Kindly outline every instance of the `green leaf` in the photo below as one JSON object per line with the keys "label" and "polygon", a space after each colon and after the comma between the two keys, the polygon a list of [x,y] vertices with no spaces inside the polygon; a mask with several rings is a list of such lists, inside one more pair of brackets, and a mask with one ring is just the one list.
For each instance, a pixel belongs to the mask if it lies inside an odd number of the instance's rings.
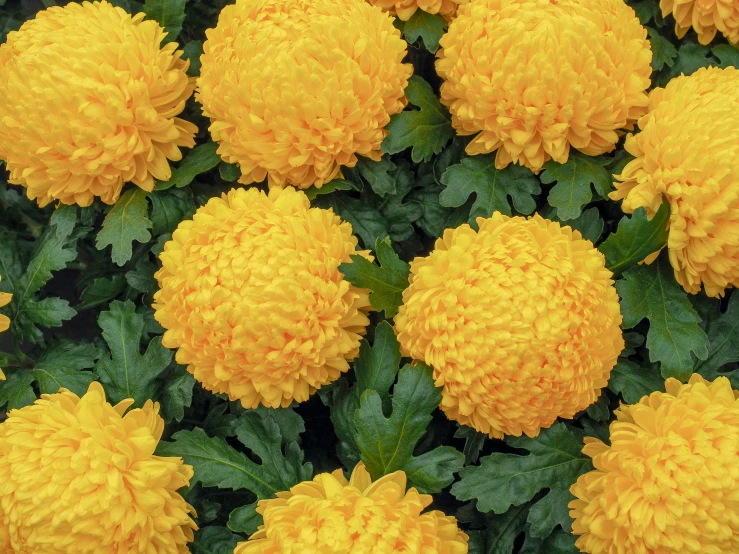
{"label": "green leaf", "polygon": [[398,470],[404,470],[413,486],[424,492],[438,492],[453,481],[453,474],[460,470],[464,462],[464,456],[452,447],[442,446],[419,456],[414,456],[414,450],[430,422],[432,413],[438,406],[441,400],[440,389],[435,388],[430,368],[424,365],[403,367],[400,371],[398,381],[394,388],[391,417],[386,418],[383,412],[381,396],[374,389],[362,393],[359,409],[355,412],[354,423],[357,430],[356,440],[363,462],[374,479]]}
{"label": "green leaf", "polygon": [[699,361],[695,369],[708,378],[715,378],[721,368],[727,364],[739,361],[739,294],[735,291],[730,298],[726,312],[716,319],[709,321],[706,331],[709,338],[710,344],[708,356],[705,361]]}
{"label": "green leaf", "polygon": [[662,256],[651,265],[635,266],[624,273],[624,278],[616,282],[617,292],[622,299],[623,329],[632,329],[645,317],[650,323],[646,341],[650,362],[661,362],[661,372],[663,377],[674,377],[685,381],[690,375],[694,366],[693,353],[701,360],[707,359],[709,342],[705,332],[699,327],[700,318],[692,306],[685,291],[675,281],[671,264]]}
{"label": "green leaf", "polygon": [[557,422],[552,427],[543,430],[537,438],[520,437],[507,439],[507,443],[514,448],[527,450],[530,454],[526,456],[514,454],[495,453],[482,458],[479,466],[468,466],[460,472],[461,479],[453,485],[451,492],[459,501],[477,499],[477,509],[483,513],[492,511],[499,515],[506,512],[513,506],[519,506],[531,500],[542,490],[548,489],[547,494],[533,504],[527,520],[531,528],[532,535],[541,538],[546,537],[557,524],[569,531],[571,525],[567,505],[572,498],[568,490],[578,476],[592,468],[589,458],[581,453],[582,444],[563,423]]}
{"label": "green leaf", "polygon": [[256,512],[257,504],[253,503],[242,507],[237,508],[231,511],[227,525],[233,531],[249,535],[253,534],[263,522],[262,516]]}
{"label": "green leaf", "polygon": [[512,215],[510,197],[517,211],[526,215],[531,214],[536,208],[536,202],[533,197],[541,192],[539,181],[528,168],[512,164],[502,170],[495,169],[495,154],[464,158],[459,164],[450,166],[441,177],[441,183],[447,187],[440,195],[439,200],[442,206],[454,208],[459,207],[466,203],[470,195],[474,193],[476,197],[469,215],[469,222],[473,225],[478,217],[489,217],[497,210],[506,215]]}
{"label": "green leaf", "polygon": [[173,170],[171,178],[165,182],[159,182],[156,187],[157,191],[165,190],[175,186],[179,188],[190,185],[197,176],[214,168],[221,163],[221,159],[217,153],[218,145],[212,141],[205,144],[197,146],[188,153],[180,163],[178,167]]}
{"label": "green leaf", "polygon": [[589,240],[594,243],[598,241],[604,229],[604,222],[601,218],[598,209],[593,207],[584,210],[580,216],[572,220],[568,220],[565,224],[580,232],[585,240]]}
{"label": "green leaf", "polygon": [[161,397],[160,401],[162,406],[162,410],[165,420],[169,422],[174,421],[180,422],[184,417],[186,408],[190,406],[192,402],[195,379],[184,367],[178,366],[167,378],[162,389]]}
{"label": "green leaf", "polygon": [[149,199],[152,204],[152,209],[150,218],[152,223],[152,232],[156,235],[160,235],[164,233],[172,233],[183,219],[190,219],[196,210],[195,204],[189,191],[176,189],[162,191],[157,191],[149,195]]}
{"label": "green leaf", "polygon": [[367,341],[363,340],[360,350],[360,354],[354,365],[354,369],[356,377],[355,395],[358,399],[366,390],[373,390],[377,392],[384,406],[389,407],[390,391],[394,383],[399,370],[401,356],[399,343],[391,326],[387,321],[382,321],[375,329],[374,343],[371,348]]}
{"label": "green leaf", "polygon": [[403,34],[409,44],[413,44],[420,38],[422,39],[426,50],[432,53],[436,53],[439,47],[439,42],[447,27],[447,24],[443,17],[437,14],[431,14],[419,8],[404,25]]}
{"label": "green leaf", "polygon": [[63,341],[53,345],[40,356],[34,365],[32,376],[38,383],[41,393],[48,394],[56,393],[61,388],[65,388],[80,396],[86,393],[89,386],[95,379],[95,373],[85,370],[93,368],[100,355],[99,350],[91,343],[74,343],[70,341]]}
{"label": "green leaf", "polygon": [[487,547],[486,554],[513,554],[516,540],[524,531],[529,511],[529,506],[526,504],[519,506],[514,506],[501,515],[493,515],[488,518],[486,533],[486,541]]}
{"label": "green leaf", "polygon": [[678,55],[674,64],[669,70],[665,70],[666,76],[664,84],[671,79],[682,74],[686,75],[690,75],[699,69],[714,64],[715,60],[711,55],[711,51],[709,47],[692,42],[683,41],[678,51]]}
{"label": "green leaf", "polygon": [[227,527],[208,526],[195,533],[195,541],[189,545],[191,554],[233,554],[235,547],[242,539],[239,535],[232,533]]}
{"label": "green leaf", "polygon": [[527,536],[523,546],[519,554],[579,554],[580,550],[575,545],[576,538],[570,533],[561,530],[557,530],[544,540],[532,537],[531,535]]}
{"label": "green leaf", "polygon": [[101,313],[97,321],[103,332],[102,335],[109,348],[109,352],[104,353],[96,365],[96,369],[108,397],[112,403],[117,403],[125,399],[134,398],[136,406],[141,406],[148,399],[156,399],[159,387],[158,376],[169,366],[173,353],[161,345],[161,336],[151,340],[144,355],[140,354],[140,344],[144,327],[144,317],[136,312],[133,302],[112,301],[108,310]]}
{"label": "green leaf", "polygon": [[664,379],[660,376],[658,371],[649,367],[641,367],[636,363],[624,358],[620,358],[611,373],[608,387],[612,391],[621,395],[624,401],[628,404],[633,404],[638,402],[643,396],[648,395],[655,391],[664,391]]}
{"label": "green leaf", "polygon": [[223,162],[219,166],[219,174],[222,180],[226,182],[235,182],[242,176],[240,168],[237,164],[230,164]]}
{"label": "green leaf", "polygon": [[338,192],[334,194],[327,194],[316,197],[313,203],[316,207],[331,208],[344,220],[351,224],[354,234],[360,237],[365,247],[372,248],[378,240],[384,239],[389,236],[389,224],[380,211],[374,206],[360,199],[355,199]]}
{"label": "green leaf", "polygon": [[17,409],[31,404],[36,400],[36,396],[30,384],[35,380],[32,372],[26,370],[6,371],[6,381],[0,381],[0,409],[7,404],[6,410]]}
{"label": "green leaf", "polygon": [[646,25],[651,20],[656,18],[660,13],[659,3],[655,0],[641,0],[636,2],[629,2],[629,4],[634,10],[642,25]]}
{"label": "green leaf", "polygon": [[347,280],[357,287],[371,289],[370,300],[373,307],[378,311],[384,311],[387,317],[393,317],[402,303],[402,292],[407,288],[410,271],[410,266],[399,258],[391,246],[390,241],[387,239],[383,241],[377,240],[375,248],[380,267],[357,255],[351,255],[352,262],[340,264],[339,269]]}
{"label": "green leaf", "polygon": [[43,333],[36,327],[60,327],[64,321],[71,319],[76,315],[76,311],[70,307],[67,301],[59,298],[47,298],[39,301],[29,300],[23,303],[12,322],[14,333],[22,336],[32,342],[43,343],[44,339]]}
{"label": "green leaf", "polygon": [[418,110],[407,110],[392,116],[390,121],[386,128],[389,133],[382,143],[382,148],[385,153],[395,154],[412,147],[411,159],[416,163],[430,160],[432,156],[441,152],[444,147],[455,135],[448,110],[440,103],[429,84],[419,76],[415,75],[410,78],[405,92],[410,104],[419,108]]}
{"label": "green leaf", "polygon": [[720,61],[720,67],[724,68],[731,67],[739,68],[739,49],[731,44],[721,44],[713,47],[712,52]]}
{"label": "green leaf", "polygon": [[106,216],[101,229],[97,236],[96,247],[100,251],[108,246],[112,246],[112,261],[121,267],[132,258],[132,242],[137,241],[144,244],[152,239],[149,230],[153,225],[148,216],[147,192],[137,187],[125,193],[112,208]]}
{"label": "green leaf", "polygon": [[331,420],[334,431],[338,439],[336,450],[337,455],[344,467],[350,468],[355,466],[360,460],[360,454],[356,442],[356,429],[354,425],[354,415],[359,402],[354,392],[354,388],[349,387],[345,378],[341,378],[325,390],[321,389],[319,393],[323,392],[325,396],[324,402],[331,408]]}
{"label": "green leaf", "polygon": [[644,208],[638,208],[631,217],[624,216],[619,222],[617,231],[611,235],[601,244],[599,248],[606,258],[606,265],[614,274],[618,275],[629,269],[666,245],[669,232],[668,226],[670,215],[669,203],[665,200],[658,211],[650,221]]}
{"label": "green leaf", "polygon": [[423,209],[418,203],[407,197],[413,187],[414,181],[414,176],[407,162],[400,160],[397,165],[393,167],[391,178],[394,183],[395,193],[387,195],[383,200],[373,194],[377,208],[388,223],[388,231],[391,239],[396,243],[413,238],[416,232],[413,223],[422,217]]}
{"label": "green leaf", "polygon": [[381,160],[376,162],[368,158],[360,157],[355,167],[362,179],[366,181],[378,196],[383,197],[387,194],[393,195],[396,194],[396,186],[394,177],[394,173],[396,168],[395,164],[391,161],[389,156],[384,156]]}
{"label": "green leaf", "polygon": [[125,288],[126,282],[124,275],[116,274],[109,278],[101,277],[94,280],[83,292],[81,296],[82,303],[75,307],[80,311],[104,304],[118,296]]}
{"label": "green leaf", "polygon": [[544,164],[544,170],[540,176],[541,182],[545,184],[557,183],[550,191],[548,197],[548,203],[557,209],[557,215],[562,222],[579,217],[582,211],[582,207],[592,200],[591,183],[602,197],[606,197],[611,187],[612,176],[604,166],[609,162],[604,157],[590,157],[572,150],[566,163],[562,165],[552,159]]}
{"label": "green leaf", "polygon": [[465,457],[465,465],[476,463],[484,445],[487,435],[481,433],[470,427],[460,424],[455,433],[454,438],[466,440],[463,450]]}
{"label": "green leaf", "polygon": [[152,263],[147,261],[137,263],[135,268],[129,271],[125,275],[125,279],[129,286],[137,291],[147,294],[153,294],[157,291],[159,287],[154,275],[158,268]]}
{"label": "green leaf", "polygon": [[166,31],[167,35],[163,42],[170,42],[175,41],[181,32],[183,23],[185,19],[185,8],[188,0],[146,0],[143,8],[147,18],[156,20]]}
{"label": "green leaf", "polygon": [[334,179],[319,188],[312,186],[304,191],[309,200],[313,201],[318,196],[332,193],[339,190],[355,190],[355,185],[349,181],[342,179]]}
{"label": "green leaf", "polygon": [[663,37],[659,32],[652,28],[648,28],[648,34],[651,46],[653,56],[651,65],[654,71],[661,71],[665,66],[672,67],[676,63],[674,61],[678,54],[677,50],[670,41]]}
{"label": "green leaf", "polygon": [[191,40],[184,46],[182,57],[190,62],[187,72],[187,76],[195,77],[199,76],[201,68],[200,58],[203,53],[203,42],[200,40]]}

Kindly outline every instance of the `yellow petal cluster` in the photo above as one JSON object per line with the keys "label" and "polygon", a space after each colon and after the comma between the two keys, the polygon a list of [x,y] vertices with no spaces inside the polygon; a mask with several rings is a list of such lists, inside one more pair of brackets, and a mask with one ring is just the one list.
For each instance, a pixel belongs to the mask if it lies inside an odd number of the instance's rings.
{"label": "yellow petal cluster", "polygon": [[[10,321],[8,317],[0,313],[0,332],[7,331],[10,325]],[[1,308],[9,304],[12,298],[12,294],[0,292],[0,308]],[[5,380],[5,375],[0,367],[0,380]]]}
{"label": "yellow petal cluster", "polygon": [[636,405],[626,405],[615,411],[618,420],[610,425],[610,446],[592,438],[587,439],[583,452],[592,458],[595,470],[581,476],[571,490],[576,499],[570,503],[574,534],[580,535],[576,544],[582,552],[593,554],[724,554],[739,552],[739,399],[739,392],[733,391],[728,378],[720,377],[710,383],[698,375],[693,375],[687,385],[673,379],[666,380],[666,393],[656,392],[644,397]]}
{"label": "yellow petal cluster", "polygon": [[675,31],[679,39],[683,38],[691,27],[695,30],[700,43],[705,45],[710,43],[719,31],[734,45],[739,44],[739,3],[735,0],[659,0],[663,18],[673,14],[675,21]]}
{"label": "yellow petal cluster", "polygon": [[10,182],[27,187],[27,195],[43,206],[55,200],[65,204],[90,205],[96,196],[109,205],[118,199],[124,182],[131,181],[149,192],[153,189],[155,179],[168,180],[171,174],[168,160],[181,160],[180,146],[194,146],[195,126],[176,117],[182,111],[195,86],[185,73],[188,66],[175,42],[159,47],[166,32],[154,21],[143,21],[143,13],[131,16],[122,9],[103,2],[68,3],[65,7],[55,6],[40,12],[17,31],[9,33],[6,43],[0,46],[0,160],[4,160],[10,173]]}
{"label": "yellow petal cluster", "polygon": [[458,4],[464,3],[468,0],[368,0],[370,4],[377,6],[405,21],[409,20],[415,13],[419,9],[431,14],[438,14],[450,19],[454,14]]}
{"label": "yellow petal cluster", "polygon": [[361,0],[239,0],[222,11],[216,28],[207,31],[197,96],[211,122],[210,133],[219,146],[218,152],[225,161],[240,165],[242,183],[262,182],[267,177],[270,186],[294,185],[300,188],[319,187],[339,174],[340,166],[355,166],[358,154],[378,161],[382,154],[380,148],[390,116],[401,111],[406,103],[404,91],[412,71],[412,65],[401,63],[408,48],[389,15]]}
{"label": "yellow petal cluster", "polygon": [[670,227],[667,248],[677,281],[690,293],[698,293],[703,285],[708,296],[722,296],[728,286],[739,286],[739,142],[739,70],[731,68],[703,68],[689,76],[681,76],[669,82],[666,87],[653,90],[650,95],[649,112],[639,120],[640,133],[626,137],[625,149],[636,158],[625,166],[610,197],[615,200],[623,199],[622,208],[627,214],[643,206],[651,217],[658,209],[665,197],[671,206]]}
{"label": "yellow petal cluster", "polygon": [[11,554],[186,554],[196,526],[189,515],[195,512],[176,491],[189,484],[194,471],[179,458],[155,456],[154,452],[161,437],[164,423],[158,412],[159,406],[148,400],[143,408],[125,412],[134,402],[128,399],[113,407],[107,402],[101,384],[93,383],[82,398],[64,389],[55,394],[44,395],[31,406],[8,412],[8,418],[0,426],[0,552]]}
{"label": "yellow petal cluster", "polygon": [[513,161],[537,171],[550,159],[563,163],[567,161],[571,146],[591,156],[613,150],[619,137],[618,130],[630,126],[645,110],[650,82],[652,56],[646,31],[631,8],[621,0],[477,0],[460,6],[447,34],[443,37],[436,67],[442,79],[441,100],[451,111],[453,125],[460,135],[476,135],[466,149],[470,155],[496,152],[496,166],[501,169]]}
{"label": "yellow petal cluster", "polygon": [[161,288],[155,295],[155,317],[166,330],[162,343],[169,348],[178,348],[176,356],[205,388],[241,401],[245,408],[288,406],[294,400],[302,403],[318,388],[332,382],[349,369],[348,362],[356,357],[368,320],[366,313],[370,309],[368,291],[351,286],[337,267],[356,253],[357,241],[350,226],[331,211],[312,207],[304,193],[292,188],[274,188],[267,195],[256,189],[235,189],[220,198],[213,198],[195,214],[192,220],[182,221],[159,257],[163,265],[156,276]]}
{"label": "yellow petal cluster", "polygon": [[264,523],[248,542],[239,543],[233,554],[274,554],[297,553],[346,554],[399,554],[403,553],[444,554],[468,554],[468,536],[458,528],[455,518],[439,511],[421,512],[432,503],[432,496],[419,494],[413,487],[406,492],[406,475],[401,470],[387,475],[374,482],[360,461],[347,482],[341,470],[318,475],[313,480],[300,483],[287,492],[278,493],[277,498],[259,501],[257,510],[264,518]]}
{"label": "yellow petal cluster", "polygon": [[432,367],[437,386],[443,386],[441,409],[452,419],[494,437],[525,434],[535,436],[559,417],[570,418],[597,400],[624,345],[620,326],[622,319],[612,276],[601,253],[578,232],[536,215],[531,218],[509,217],[497,212],[489,219],[478,218],[479,233],[466,225],[445,231],[428,257],[415,259],[411,265],[410,286],[403,292],[403,303],[394,321],[403,353]]}

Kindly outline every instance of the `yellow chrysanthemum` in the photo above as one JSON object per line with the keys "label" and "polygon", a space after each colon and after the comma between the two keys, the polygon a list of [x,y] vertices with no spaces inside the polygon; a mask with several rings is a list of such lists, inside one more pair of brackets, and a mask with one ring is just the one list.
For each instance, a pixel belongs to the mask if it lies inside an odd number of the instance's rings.
{"label": "yellow chrysanthemum", "polygon": [[370,4],[377,6],[390,13],[397,16],[402,20],[406,21],[410,19],[418,9],[433,14],[438,14],[450,19],[454,14],[458,5],[466,2],[468,0],[368,0]]}
{"label": "yellow chrysanthemum", "polygon": [[380,148],[390,116],[401,111],[406,103],[404,91],[413,66],[401,63],[407,48],[390,16],[361,0],[237,0],[236,4],[223,8],[216,28],[207,31],[197,96],[211,122],[210,133],[220,145],[217,153],[227,162],[240,164],[243,184],[268,180],[270,186],[294,185],[300,188],[322,185],[337,176],[341,166],[355,166],[359,154],[379,161],[382,154]]}
{"label": "yellow chrysanthemum", "polygon": [[176,491],[189,484],[194,471],[179,458],[154,456],[164,425],[157,405],[148,400],[143,408],[124,412],[135,402],[130,399],[113,406],[106,402],[104,390],[99,383],[92,383],[82,398],[62,388],[57,394],[44,395],[31,406],[9,412],[7,420],[0,424],[0,545],[6,554],[186,554],[196,526],[190,516],[192,509]]}
{"label": "yellow chrysanthemum", "polygon": [[155,317],[166,330],[162,344],[178,349],[176,357],[208,390],[228,394],[232,400],[240,400],[245,408],[288,406],[294,400],[304,402],[316,389],[337,379],[356,355],[368,321],[366,313],[370,308],[368,291],[351,286],[337,267],[356,253],[357,241],[350,226],[331,211],[312,207],[302,190],[274,188],[268,196],[256,189],[234,189],[221,198],[214,198],[196,212],[192,221],[182,221],[159,257],[164,267],[155,275],[162,289],[155,294]]}
{"label": "yellow chrysanthemum", "polygon": [[739,2],[735,0],[660,0],[660,6],[662,10],[662,16],[666,17],[671,13],[675,19],[675,31],[679,39],[683,37],[692,26],[698,36],[699,42],[705,45],[711,43],[718,30],[732,43],[736,45],[739,43]]}
{"label": "yellow chrysanthemum", "polygon": [[109,205],[117,200],[125,181],[130,181],[150,192],[156,179],[167,180],[171,175],[168,160],[181,160],[180,146],[193,146],[196,126],[175,117],[182,111],[195,86],[185,73],[189,63],[181,58],[175,42],[159,47],[166,32],[154,21],[143,21],[144,14],[132,16],[106,2],[82,3],[71,2],[64,7],[55,6],[40,12],[17,32],[11,32],[0,49],[0,159],[5,161],[10,172],[10,182],[26,187],[28,196],[43,206],[55,200],[65,204],[90,205],[96,196]]}
{"label": "yellow chrysanthemum", "polygon": [[419,494],[413,487],[406,492],[406,474],[400,470],[373,482],[361,461],[353,471],[350,480],[346,480],[341,470],[318,475],[313,480],[300,483],[287,492],[278,493],[277,498],[259,501],[257,510],[264,518],[264,523],[248,542],[239,543],[233,554],[275,554],[313,552],[324,554],[391,554],[410,553],[437,554],[468,554],[468,536],[458,528],[455,518],[438,511],[422,513],[432,502],[432,496]]}
{"label": "yellow chrysanthemum", "polygon": [[597,399],[624,345],[620,328],[621,314],[612,276],[601,253],[577,231],[536,216],[531,218],[509,217],[497,212],[489,219],[478,218],[479,233],[466,225],[445,232],[427,258],[416,258],[411,265],[410,286],[403,292],[403,303],[395,320],[398,338],[404,353],[431,366],[437,386],[443,386],[441,408],[452,419],[498,439],[505,434],[535,436],[559,417],[571,418]]}
{"label": "yellow chrysanthemum", "polygon": [[[10,325],[10,321],[8,317],[0,313],[0,333],[8,330]],[[9,304],[12,298],[12,294],[0,292],[0,308],[1,308]],[[0,367],[0,380],[5,380],[5,375]]]}
{"label": "yellow chrysanthemum", "polygon": [[576,499],[570,503],[574,534],[581,535],[576,544],[582,552],[593,554],[688,554],[726,554],[739,552],[739,399],[739,392],[733,391],[728,378],[720,377],[711,383],[694,374],[687,385],[673,379],[666,380],[666,393],[656,392],[642,398],[638,404],[621,406],[616,412],[617,420],[610,425],[610,447],[595,438],[587,438],[583,452],[592,458],[595,470],[581,476],[571,490]]}
{"label": "yellow chrysanthemum", "polygon": [[643,206],[650,216],[658,210],[665,196],[671,208],[668,250],[677,281],[690,293],[699,293],[702,283],[709,296],[722,296],[727,286],[739,286],[739,165],[736,161],[739,157],[739,71],[734,68],[702,68],[691,76],[674,78],[664,89],[654,89],[650,96],[649,112],[639,120],[640,133],[628,136],[625,145],[626,150],[635,157],[616,178],[622,181],[615,183],[616,189],[610,196],[614,200],[623,199],[622,209],[629,214]]}
{"label": "yellow chrysanthemum", "polygon": [[472,155],[497,151],[496,166],[501,169],[513,161],[537,171],[550,159],[563,163],[567,161],[571,146],[591,156],[612,150],[619,137],[617,130],[630,126],[645,110],[647,99],[645,91],[650,84],[652,55],[646,31],[630,8],[621,0],[478,0],[459,7],[456,17],[442,41],[436,70],[445,81],[441,88],[441,101],[451,109],[453,125],[461,135],[477,135],[467,147],[467,152]]}

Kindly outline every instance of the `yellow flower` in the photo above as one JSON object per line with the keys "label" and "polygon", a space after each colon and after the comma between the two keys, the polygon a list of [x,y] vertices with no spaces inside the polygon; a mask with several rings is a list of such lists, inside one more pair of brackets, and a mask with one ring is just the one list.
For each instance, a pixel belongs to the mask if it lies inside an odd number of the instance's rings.
{"label": "yellow flower", "polygon": [[663,18],[672,13],[676,21],[675,30],[678,38],[682,38],[692,26],[698,36],[699,42],[705,45],[711,43],[718,30],[734,45],[739,44],[739,3],[735,0],[659,0]]}
{"label": "yellow flower", "polygon": [[432,367],[437,386],[443,386],[441,409],[452,419],[498,439],[505,434],[535,436],[559,417],[570,418],[597,399],[624,345],[620,325],[622,319],[612,276],[601,253],[577,231],[539,217],[508,217],[497,212],[490,219],[478,218],[479,233],[466,225],[445,231],[428,258],[416,258],[411,265],[410,286],[403,292],[403,303],[394,321],[403,353]]}
{"label": "yellow flower", "polygon": [[196,526],[190,517],[192,509],[176,491],[188,485],[194,471],[180,459],[153,455],[165,427],[157,405],[148,400],[142,409],[134,409],[123,415],[134,401],[128,398],[114,407],[106,402],[104,390],[99,383],[92,383],[82,398],[62,388],[57,394],[44,395],[31,406],[9,412],[7,420],[0,424],[0,548],[10,554],[186,554]]}
{"label": "yellow flower", "polygon": [[404,91],[412,71],[412,65],[402,63],[407,47],[389,16],[362,0],[237,0],[236,4],[223,8],[216,28],[207,31],[197,96],[211,122],[210,133],[220,145],[218,152],[226,162],[240,164],[243,184],[268,180],[270,186],[294,185],[300,188],[319,187],[339,174],[340,166],[355,166],[358,154],[378,161],[382,154],[380,148],[390,116],[401,111],[406,103]]}
{"label": "yellow flower", "polygon": [[171,174],[168,160],[181,160],[180,146],[193,146],[194,125],[177,118],[195,86],[185,73],[189,63],[181,59],[175,42],[159,47],[165,32],[155,21],[143,21],[143,13],[133,16],[107,2],[83,3],[70,2],[64,8],[55,6],[40,12],[17,32],[9,33],[6,43],[0,46],[0,159],[7,163],[11,182],[26,187],[28,197],[43,206],[55,200],[65,204],[90,205],[96,196],[109,205],[118,200],[124,181],[130,181],[150,192],[156,179],[167,180]]}
{"label": "yellow flower", "polygon": [[162,289],[155,294],[155,317],[166,330],[162,343],[169,348],[178,348],[176,358],[209,390],[230,395],[231,400],[240,400],[245,408],[288,406],[294,400],[304,402],[316,389],[337,379],[357,355],[361,338],[369,321],[366,314],[370,307],[367,290],[354,288],[337,268],[356,253],[357,241],[350,226],[331,211],[311,207],[304,193],[292,188],[274,189],[267,195],[256,189],[234,189],[221,198],[214,198],[197,211],[192,221],[182,221],[159,257],[164,267],[155,275]]}
{"label": "yellow flower", "polygon": [[652,217],[666,196],[671,208],[669,236],[667,246],[677,281],[690,293],[699,293],[702,283],[709,296],[722,296],[727,286],[739,286],[739,164],[735,163],[739,155],[739,71],[734,68],[702,68],[690,76],[673,79],[664,89],[654,89],[650,95],[649,112],[639,120],[640,133],[628,136],[625,145],[627,151],[635,157],[616,178],[620,180],[610,198],[623,201],[622,208],[627,214],[643,206]]}
{"label": "yellow flower", "polygon": [[402,20],[406,21],[410,19],[418,9],[433,14],[440,14],[449,20],[454,14],[458,4],[464,3],[468,0],[368,0],[370,4],[377,6],[390,13],[396,15]]}
{"label": "yellow flower", "polygon": [[353,471],[350,480],[346,480],[341,470],[318,475],[313,480],[300,483],[287,492],[278,493],[277,498],[259,501],[257,512],[263,515],[264,523],[249,541],[238,544],[233,554],[275,554],[313,552],[323,554],[392,554],[399,553],[448,554],[468,554],[468,536],[458,528],[455,518],[438,511],[421,513],[432,501],[432,496],[419,494],[413,487],[406,492],[406,474],[400,470],[373,482],[361,461]]}
{"label": "yellow flower", "polygon": [[689,553],[724,554],[739,552],[739,401],[727,378],[721,376],[711,383],[694,374],[687,385],[673,379],[666,380],[666,393],[656,392],[642,398],[638,404],[622,406],[616,413],[617,420],[610,425],[610,446],[588,437],[583,452],[592,458],[595,470],[581,476],[571,490],[576,499],[570,503],[574,534],[581,535],[576,544],[582,552],[594,554],[685,554]]}
{"label": "yellow flower", "polygon": [[[8,317],[0,313],[0,333],[8,330],[10,325],[10,321]],[[12,294],[0,292],[0,308],[1,308],[9,304],[12,298]],[[0,367],[0,380],[5,380],[5,375]]]}
{"label": "yellow flower", "polygon": [[513,161],[537,171],[551,158],[562,164],[567,161],[571,146],[591,156],[613,150],[621,128],[629,127],[645,110],[647,99],[645,92],[650,83],[652,57],[647,34],[632,10],[621,0],[478,0],[459,7],[456,18],[441,41],[437,70],[443,81],[440,100],[451,110],[453,125],[460,135],[477,135],[466,148],[470,156],[497,151],[496,166],[501,169]]}

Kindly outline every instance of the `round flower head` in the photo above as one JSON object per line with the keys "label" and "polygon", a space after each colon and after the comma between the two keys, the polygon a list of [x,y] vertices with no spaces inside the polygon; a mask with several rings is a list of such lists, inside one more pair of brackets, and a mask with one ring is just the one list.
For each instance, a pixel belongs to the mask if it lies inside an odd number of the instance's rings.
{"label": "round flower head", "polygon": [[662,16],[666,17],[671,13],[675,19],[675,31],[678,38],[682,38],[692,26],[698,36],[699,42],[705,45],[711,43],[718,30],[734,45],[739,44],[739,3],[735,0],[660,0],[660,6],[662,10]]}
{"label": "round flower head", "polygon": [[549,158],[564,164],[568,159],[571,146],[591,156],[612,150],[619,137],[617,130],[630,126],[644,111],[647,101],[646,90],[650,83],[652,57],[647,34],[632,9],[621,0],[478,0],[459,7],[456,18],[441,41],[442,48],[436,65],[439,75],[445,80],[441,88],[441,100],[451,111],[453,125],[461,135],[477,135],[467,147],[467,152],[472,155],[497,151],[496,166],[501,169],[513,161],[538,172]]}
{"label": "round flower head", "polygon": [[465,2],[468,0],[368,0],[370,4],[377,6],[390,13],[395,15],[405,22],[410,19],[418,9],[433,14],[439,14],[448,19],[454,15],[457,5]]}
{"label": "round flower head", "polygon": [[162,289],[155,294],[155,317],[166,330],[162,343],[169,348],[178,348],[176,358],[208,389],[240,401],[245,408],[289,406],[292,401],[304,402],[314,390],[337,379],[358,353],[361,338],[369,321],[365,313],[370,310],[368,291],[351,286],[337,267],[356,253],[357,241],[350,226],[331,211],[311,207],[305,194],[292,188],[272,189],[268,196],[256,189],[234,189],[221,198],[214,198],[196,212],[192,221],[182,221],[159,257],[163,265],[156,276]]}
{"label": "round flower head", "polygon": [[400,470],[373,482],[361,461],[353,471],[350,480],[346,480],[341,470],[318,475],[311,481],[306,481],[295,486],[288,492],[277,493],[277,498],[259,501],[257,510],[264,518],[264,523],[248,541],[238,544],[233,554],[274,554],[312,552],[324,554],[394,554],[399,553],[448,554],[468,554],[468,536],[458,528],[455,518],[438,511],[422,512],[432,501],[432,496],[419,494],[413,487],[406,492],[406,474]]}
{"label": "round flower head", "polygon": [[0,546],[6,554],[186,554],[196,526],[190,517],[192,509],[176,491],[188,485],[194,471],[180,459],[153,455],[165,427],[157,405],[148,400],[142,408],[124,412],[135,402],[129,398],[114,406],[107,403],[102,386],[93,382],[82,398],[64,389],[55,394],[44,395],[31,406],[9,412],[7,420],[0,424]]}
{"label": "round flower head", "polygon": [[294,185],[300,188],[319,187],[337,176],[341,166],[355,166],[358,154],[378,161],[381,157],[380,147],[390,115],[401,112],[406,102],[404,91],[413,66],[402,63],[407,47],[389,15],[361,0],[237,0],[236,4],[223,8],[216,28],[207,31],[197,96],[211,122],[210,133],[220,145],[218,152],[225,161],[239,164],[244,185],[268,179],[270,186]]}
{"label": "round flower head", "polygon": [[[8,317],[0,313],[0,333],[8,330],[10,325],[10,321]],[[9,304],[12,298],[11,294],[0,292],[0,308],[1,308]],[[5,380],[5,376],[1,368],[0,371],[0,380]]]}
{"label": "round flower head", "polygon": [[739,71],[735,69],[703,68],[690,76],[673,79],[664,89],[655,89],[650,96],[649,112],[639,120],[640,133],[628,136],[624,147],[635,157],[623,170],[610,197],[615,200],[623,199],[622,208],[628,214],[642,206],[651,217],[659,208],[665,197],[670,205],[670,226],[667,247],[677,281],[690,293],[699,293],[702,283],[708,296],[722,296],[726,287],[739,285],[739,134]]}
{"label": "round flower head", "polygon": [[0,159],[6,162],[11,182],[26,187],[28,196],[43,206],[55,200],[65,204],[90,205],[96,196],[109,205],[118,199],[124,182],[130,181],[150,192],[156,179],[167,180],[172,176],[168,161],[181,159],[180,146],[192,146],[196,126],[174,117],[181,112],[194,87],[186,72],[189,63],[181,58],[175,42],[159,47],[165,32],[155,21],[143,21],[144,14],[132,16],[106,2],[80,4],[72,2],[63,7],[52,7],[39,13],[16,32],[9,33],[6,43],[0,46]]}
{"label": "round flower head", "polygon": [[411,265],[410,286],[403,292],[403,303],[394,321],[403,353],[432,366],[437,386],[443,386],[441,408],[452,419],[498,439],[505,434],[535,436],[559,417],[571,418],[597,399],[624,345],[620,328],[621,318],[617,294],[602,254],[576,231],[536,216],[531,218],[509,217],[497,212],[489,219],[478,218],[479,233],[466,225],[445,231],[428,258],[416,258]]}
{"label": "round flower head", "polygon": [[711,383],[694,374],[687,385],[673,379],[667,379],[665,393],[655,392],[633,405],[625,405],[616,411],[617,420],[610,425],[610,447],[595,438],[587,438],[583,452],[593,458],[594,470],[581,476],[570,490],[576,498],[570,504],[574,534],[581,535],[576,544],[581,551],[593,554],[643,553],[648,554],[724,554],[739,552],[739,401],[727,378],[721,376]]}

